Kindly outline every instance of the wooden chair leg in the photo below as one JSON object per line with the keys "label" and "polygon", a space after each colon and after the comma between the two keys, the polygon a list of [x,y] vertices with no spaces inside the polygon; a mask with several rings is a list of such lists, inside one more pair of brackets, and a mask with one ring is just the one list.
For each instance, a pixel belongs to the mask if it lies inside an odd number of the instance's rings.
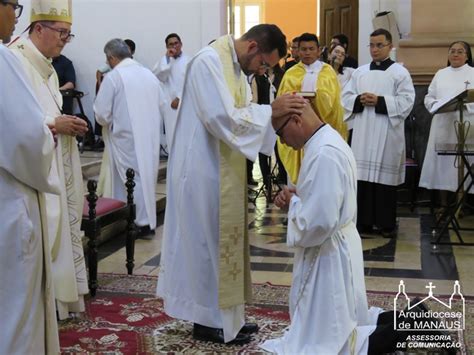
{"label": "wooden chair leg", "polygon": [[130,209],[130,213],[127,220],[126,250],[126,267],[129,275],[133,274],[134,262],[134,256],[135,242],[137,233],[137,229],[135,224],[136,212],[134,201],[134,189],[135,185],[134,178],[135,174],[133,169],[128,169],[126,173],[127,179],[126,185],[127,193],[127,204]]}
{"label": "wooden chair leg", "polygon": [[97,275],[98,253],[96,240],[100,232],[97,227],[96,214],[96,205],[98,198],[96,194],[97,185],[96,181],[89,180],[87,185],[88,191],[87,200],[89,204],[89,219],[91,226],[86,235],[88,238],[88,255],[89,277],[89,287],[91,296],[94,297],[98,286]]}

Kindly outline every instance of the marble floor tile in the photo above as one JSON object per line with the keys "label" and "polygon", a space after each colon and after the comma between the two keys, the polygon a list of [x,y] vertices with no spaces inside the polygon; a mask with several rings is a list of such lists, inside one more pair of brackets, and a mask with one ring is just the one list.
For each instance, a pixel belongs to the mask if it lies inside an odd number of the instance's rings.
{"label": "marble floor tile", "polygon": [[[377,235],[364,235],[362,241],[367,290],[389,292],[397,292],[400,279],[405,282],[408,293],[421,294],[426,293],[426,285],[431,281],[436,286],[435,293],[450,294],[455,280],[459,280],[465,296],[474,296],[474,247],[458,246],[444,246],[433,250],[431,231],[433,220],[430,215],[404,212],[404,216],[399,218],[399,233],[395,239],[387,239]],[[263,283],[268,282],[281,285],[291,285],[294,250],[286,245],[286,226],[282,223],[287,215],[272,205],[267,206],[262,198],[256,205],[249,203],[249,238],[251,246],[251,262],[253,282]],[[153,240],[137,240],[135,250],[135,274],[158,275],[162,241],[163,224],[156,229]],[[125,272],[125,247],[102,258],[99,264],[99,272]],[[474,241],[474,232],[463,232],[463,238],[467,241]],[[474,226],[474,217],[463,219],[464,223]],[[161,193],[165,193],[165,184],[159,184]],[[451,232],[451,240],[456,241],[457,237]]]}

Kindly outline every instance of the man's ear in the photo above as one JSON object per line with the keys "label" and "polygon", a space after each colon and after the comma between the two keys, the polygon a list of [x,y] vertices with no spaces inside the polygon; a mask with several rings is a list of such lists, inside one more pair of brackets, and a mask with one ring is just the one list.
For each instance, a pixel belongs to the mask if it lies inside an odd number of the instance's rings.
{"label": "man's ear", "polygon": [[295,122],[298,126],[302,126],[301,125],[303,121],[301,116],[296,114],[292,114],[291,118],[296,121]]}
{"label": "man's ear", "polygon": [[257,53],[259,49],[258,47],[258,43],[254,40],[249,40],[248,42],[248,46],[247,48],[248,54],[252,55],[253,54]]}

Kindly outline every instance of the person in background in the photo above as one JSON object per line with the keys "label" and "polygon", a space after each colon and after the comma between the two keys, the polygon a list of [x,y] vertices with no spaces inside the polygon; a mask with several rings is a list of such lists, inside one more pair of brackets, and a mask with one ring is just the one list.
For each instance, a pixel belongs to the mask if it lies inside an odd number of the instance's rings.
{"label": "person in background", "polygon": [[186,70],[187,65],[190,59],[182,50],[182,42],[180,36],[175,33],[170,33],[165,37],[166,52],[164,56],[157,62],[152,70],[162,84],[166,96],[165,113],[164,112],[163,128],[165,140],[162,144],[170,153],[173,136],[177,118],[177,111],[181,100]]}
{"label": "person in background", "polygon": [[357,59],[352,57],[348,55],[349,43],[348,37],[344,34],[337,34],[332,37],[329,47],[331,47],[335,44],[338,44],[343,46],[345,50],[346,54],[343,64],[343,67],[350,67],[355,69],[358,68],[358,63]]}
{"label": "person in background", "polygon": [[392,61],[389,56],[392,46],[392,38],[390,32],[384,29],[378,29],[370,34],[370,51],[372,62],[358,68],[353,74],[342,95],[342,100],[345,111],[345,120],[353,130],[351,146],[357,162],[358,176],[358,207],[357,226],[360,233],[371,233],[376,230],[385,237],[392,238],[397,235],[396,211],[397,207],[397,187],[405,181],[405,136],[404,121],[413,108],[415,96],[415,90],[409,73],[403,66]]}
{"label": "person in background", "polygon": [[[448,203],[448,191],[455,192],[459,184],[458,177],[458,170],[454,165],[455,156],[441,156],[436,153],[436,146],[440,144],[453,144],[458,142],[455,125],[455,121],[459,120],[459,111],[435,114],[432,120],[426,153],[423,164],[419,186],[429,189],[441,191],[440,202],[443,209]],[[472,54],[470,45],[463,41],[455,41],[448,48],[448,66],[438,71],[433,78],[424,101],[428,111],[441,100],[451,97],[463,90],[474,88],[474,72]],[[470,144],[474,143],[474,104],[466,104],[467,109],[464,113],[464,121],[471,123],[471,128],[468,132],[466,143]],[[474,193],[471,188],[470,192]]]}
{"label": "person in background", "polygon": [[[74,67],[72,61],[65,56],[61,54],[60,56],[53,58],[52,64],[58,76],[59,82],[59,91],[73,90],[75,89],[76,79],[76,75]],[[73,97],[70,95],[63,96],[63,105],[62,107],[63,113],[71,115],[73,114]]]}
{"label": "person in background", "polygon": [[102,160],[101,175],[111,177],[104,180],[104,196],[126,201],[127,194],[124,184],[126,180],[126,170],[131,167],[135,172],[135,181],[134,200],[136,207],[136,223],[139,229],[137,236],[149,239],[153,237],[156,224],[156,196],[155,192],[158,173],[159,157],[159,129],[162,117],[160,102],[163,94],[159,82],[150,70],[131,59],[131,53],[125,42],[119,38],[108,41],[104,48],[106,59],[112,69],[105,77],[94,103],[94,110],[97,122],[103,126],[104,140],[106,146],[107,158]]}
{"label": "person in background", "polygon": [[[336,74],[331,66],[318,60],[320,56],[320,52],[319,41],[316,35],[311,33],[303,33],[299,38],[299,47],[298,52],[300,57],[300,61],[285,73],[279,88],[278,95],[295,92],[307,95],[311,95],[310,102],[313,108],[319,115],[323,121],[329,124],[340,133],[343,138],[347,139],[347,130],[346,125],[343,120],[343,109],[341,105],[340,92],[340,86]],[[284,165],[289,177],[289,183],[294,184],[296,183],[303,154],[303,151],[297,151],[290,147],[279,142],[278,147],[280,157]]]}
{"label": "person in background", "polygon": [[136,50],[136,45],[134,41],[130,39],[125,39],[124,41],[127,45],[129,49],[131,54],[131,58],[133,59],[134,58],[134,54]]}
{"label": "person in background", "polygon": [[294,39],[293,37],[290,47],[290,53],[289,57],[285,58],[285,63],[283,69],[284,73],[286,71],[299,62],[300,59],[298,51],[299,41],[299,37],[295,37]]}
{"label": "person in background", "polygon": [[336,44],[331,47],[329,51],[329,63],[337,73],[338,80],[341,87],[341,91],[343,91],[345,87],[350,80],[351,76],[355,69],[351,67],[344,67],[343,64],[345,60],[346,54],[344,47],[340,45]]}
{"label": "person in background", "polygon": [[[252,96],[252,102],[260,104],[271,104],[275,98],[280,84],[284,74],[284,72],[278,63],[277,65],[272,68],[260,68],[257,74],[254,75],[251,82]],[[268,180],[271,176],[270,157],[262,153],[259,153],[259,164],[264,184],[268,190],[269,181]],[[279,183],[286,184],[286,178],[287,180],[286,172],[278,154],[277,145],[274,150],[276,157],[276,161],[278,165],[278,174],[277,178]],[[250,172],[253,165],[250,165]]]}

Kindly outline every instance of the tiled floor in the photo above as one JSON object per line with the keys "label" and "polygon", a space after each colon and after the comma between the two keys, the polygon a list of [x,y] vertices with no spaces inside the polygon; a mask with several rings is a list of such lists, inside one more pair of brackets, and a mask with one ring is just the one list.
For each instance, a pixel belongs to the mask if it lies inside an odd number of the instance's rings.
{"label": "tiled floor", "polygon": [[[432,246],[431,226],[434,219],[428,214],[419,214],[418,212],[407,214],[402,209],[399,219],[399,231],[397,239],[386,239],[378,235],[363,235],[362,241],[364,252],[366,282],[367,290],[397,292],[400,280],[404,280],[408,294],[413,293],[427,294],[426,285],[431,281],[436,287],[434,294],[451,294],[455,280],[459,280],[464,295],[474,296],[474,247],[462,246],[439,246],[435,251]],[[285,214],[271,205],[267,208],[263,197],[257,200],[256,206],[249,204],[251,257],[253,282],[270,282],[274,284],[291,285],[292,260],[293,252],[285,243],[286,227],[282,224]],[[135,274],[158,275],[163,228],[162,221],[164,216],[160,216],[160,225],[156,230],[154,240],[137,240],[135,254]],[[99,265],[99,272],[125,272],[125,248],[117,249],[117,241],[107,243],[100,248],[102,259]],[[463,232],[464,239],[468,242],[474,242],[474,232]],[[474,217],[467,217],[463,221],[473,225]],[[449,237],[455,242],[455,234]]]}
{"label": "tiled floor", "polygon": [[[431,244],[433,219],[428,208],[418,208],[411,212],[407,207],[398,207],[399,232],[396,239],[386,239],[379,235],[362,235],[364,254],[366,289],[372,291],[397,292],[400,279],[405,281],[407,294],[427,294],[426,287],[430,281],[437,287],[433,290],[435,295],[448,295],[452,293],[454,281],[459,279],[463,296],[474,296],[474,246],[438,246],[435,250]],[[285,245],[286,227],[282,224],[286,214],[271,204],[267,207],[264,195],[257,199],[255,204],[249,202],[249,224],[251,251],[252,280],[256,283],[268,282],[279,285],[290,285],[292,277],[293,251]],[[158,275],[163,229],[163,214],[160,214],[156,231],[153,240],[136,240],[134,274]],[[99,248],[99,272],[126,273],[124,241],[119,238],[113,238]],[[96,160],[100,160],[100,154],[88,153],[83,162],[89,176],[98,175]],[[160,180],[157,186],[157,200],[165,198],[165,180]],[[462,235],[466,242],[474,242],[474,232],[464,231]],[[462,224],[474,226],[474,215],[461,220]],[[445,234],[445,240],[457,241],[455,233]],[[254,169],[254,176],[258,177],[257,169]],[[167,162],[161,162],[161,167],[165,166]]]}

